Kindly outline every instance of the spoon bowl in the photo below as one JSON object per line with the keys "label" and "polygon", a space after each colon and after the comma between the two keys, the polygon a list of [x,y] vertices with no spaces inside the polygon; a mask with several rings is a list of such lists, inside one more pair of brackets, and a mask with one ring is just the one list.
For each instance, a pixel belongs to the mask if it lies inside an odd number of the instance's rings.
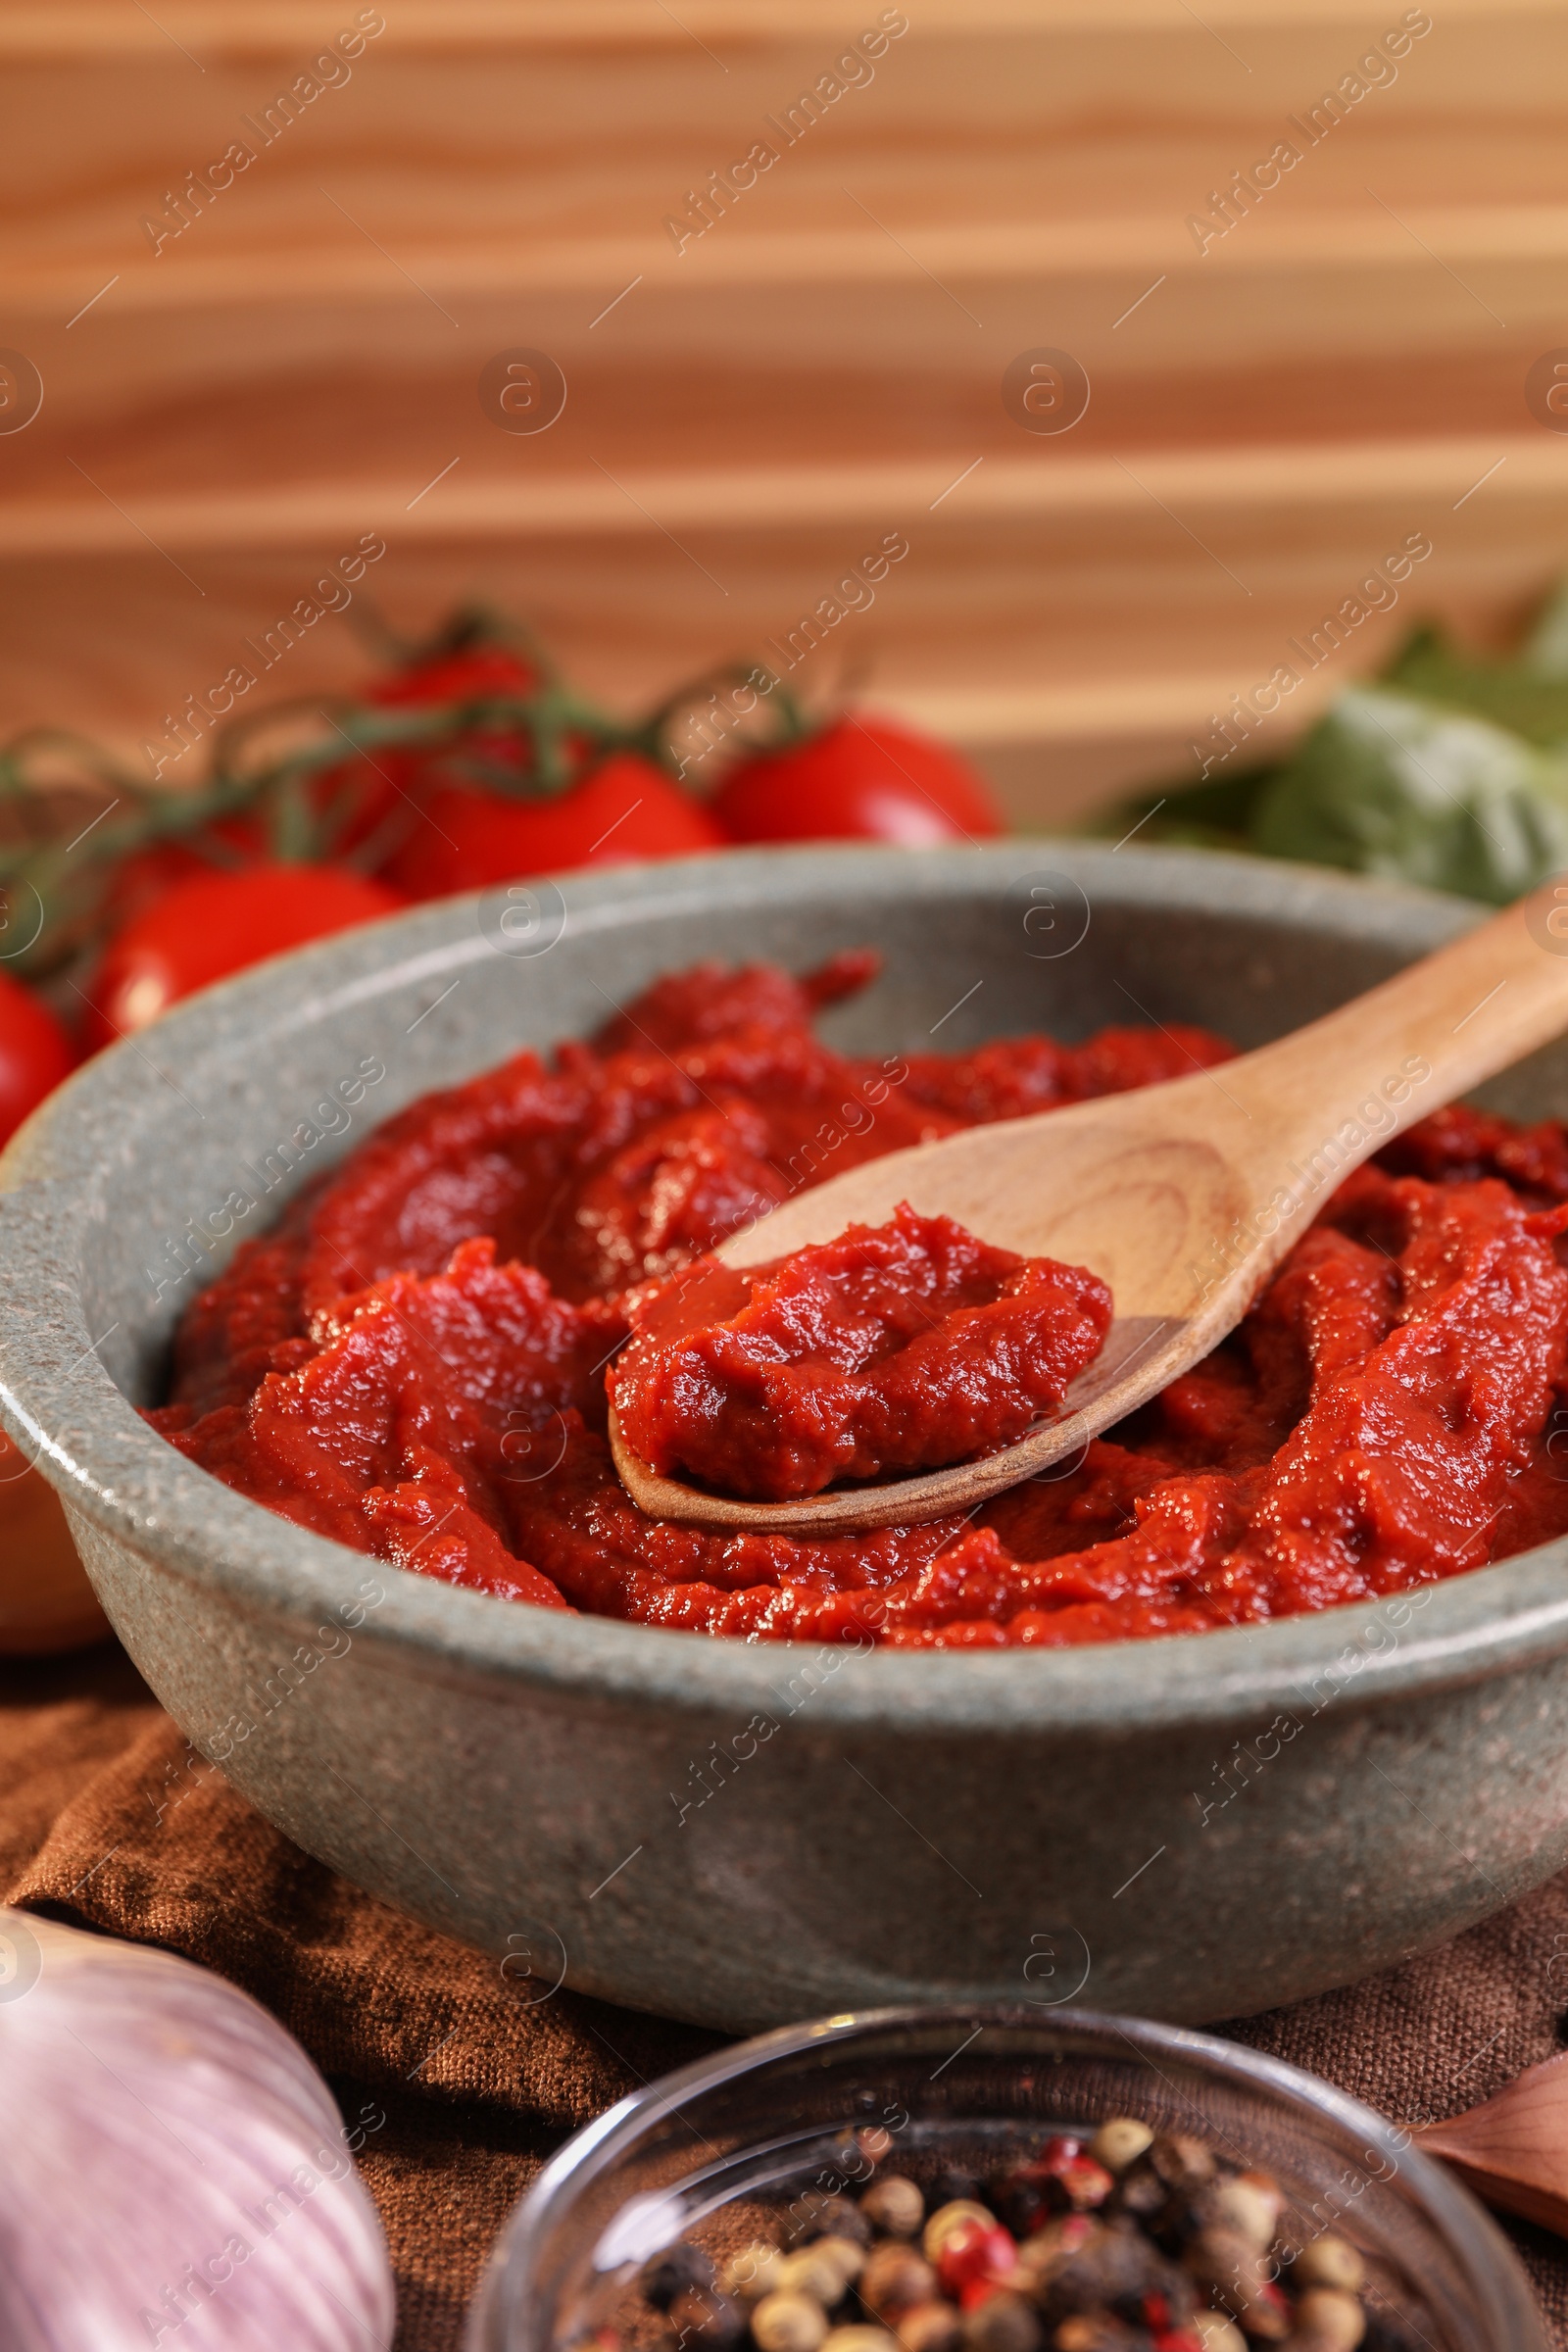
{"label": "spoon bowl", "polygon": [[1568,886],[1549,883],[1476,930],[1313,1023],[1234,1061],[1143,1089],[974,1129],[877,1158],[779,1205],[723,1243],[713,1254],[740,1270],[838,1238],[851,1224],[882,1225],[905,1200],[920,1215],[950,1217],[992,1246],[1088,1267],[1110,1287],[1116,1314],[1101,1355],[1076,1380],[1059,1411],[1012,1446],[949,1467],[779,1502],[744,1500],[660,1475],[630,1449],[612,1410],[609,1429],[616,1469],[631,1497],[651,1516],[710,1526],[805,1534],[909,1524],[964,1511],[1045,1470],[1142,1405],[1210,1351],[1239,1323],[1262,1286],[1336,1186],[1397,1134],[1568,1028],[1568,941],[1550,928],[1564,917]]}

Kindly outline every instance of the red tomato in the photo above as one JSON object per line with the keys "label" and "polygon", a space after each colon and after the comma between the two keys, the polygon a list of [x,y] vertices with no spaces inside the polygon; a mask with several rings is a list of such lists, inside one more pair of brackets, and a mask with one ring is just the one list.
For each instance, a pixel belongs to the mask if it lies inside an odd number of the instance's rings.
{"label": "red tomato", "polygon": [[537,678],[532,664],[514,652],[498,646],[486,645],[439,658],[399,670],[372,688],[368,699],[376,704],[391,707],[460,701],[485,694],[507,695],[527,692]]}
{"label": "red tomato", "polygon": [[[103,927],[112,933],[125,926],[178,881],[230,870],[178,837],[152,843],[120,858],[112,869],[101,910]],[[263,859],[268,852],[263,827],[254,813],[238,812],[214,822],[209,832],[232,857],[247,864]]]}
{"label": "red tomato", "polygon": [[0,972],[0,1143],[4,1142],[38,1103],[68,1075],[77,1059],[65,1028],[37,996],[11,975]]}
{"label": "red tomato", "polygon": [[723,846],[725,838],[702,805],[676,787],[659,766],[633,754],[619,754],[567,792],[552,799],[517,800],[463,784],[434,788],[424,805],[428,822],[419,822],[383,869],[389,879],[415,897],[437,897],[553,870],[699,852]]}
{"label": "red tomato", "polygon": [[732,770],[712,802],[713,813],[731,841],[750,843],[859,838],[916,847],[998,835],[1004,829],[986,783],[954,750],[885,719],[848,713],[803,744],[747,758]]}
{"label": "red tomato", "polygon": [[92,1006],[83,1031],[93,1048],[145,1027],[178,999],[276,953],[397,910],[407,900],[386,885],[344,869],[318,865],[265,863],[232,872],[206,872],[173,884],[112,938],[87,992]]}
{"label": "red tomato", "polygon": [[[386,745],[322,773],[312,787],[313,803],[318,812],[335,811],[334,846],[340,856],[358,848],[390,819],[393,840],[412,839],[426,830],[419,821],[420,782],[430,753],[423,747]],[[402,669],[368,689],[367,701],[390,709],[458,702],[483,695],[525,694],[537,682],[534,667],[516,654],[496,646],[481,646]],[[465,738],[464,749],[489,760],[521,769],[524,748],[516,735],[484,734]]]}

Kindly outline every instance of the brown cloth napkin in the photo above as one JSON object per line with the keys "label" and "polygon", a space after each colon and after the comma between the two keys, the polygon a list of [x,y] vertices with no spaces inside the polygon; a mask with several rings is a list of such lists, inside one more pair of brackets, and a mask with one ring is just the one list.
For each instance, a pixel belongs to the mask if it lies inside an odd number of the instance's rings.
{"label": "brown cloth napkin", "polygon": [[[302,2042],[330,2082],[348,2124],[366,2132],[358,2160],[381,2213],[399,2284],[398,2352],[458,2352],[464,2309],[505,2215],[554,2146],[627,2091],[715,2045],[718,2037],[563,1990],[530,2007],[493,1961],[398,1914],[313,1860],[276,1832],[183,1739],[118,1651],[107,1648],[48,1666],[0,1667],[0,1878],[9,1898],[176,1951],[220,1973],[262,2000]],[[1348,1988],[1221,2030],[1314,2072],[1396,2118],[1445,2117],[1484,2099],[1523,2068],[1554,2053],[1568,1994],[1568,1873],[1527,1899],[1421,1959]],[[1523,2225],[1508,2226],[1539,2291],[1558,2352],[1568,2352],[1568,2245]]]}

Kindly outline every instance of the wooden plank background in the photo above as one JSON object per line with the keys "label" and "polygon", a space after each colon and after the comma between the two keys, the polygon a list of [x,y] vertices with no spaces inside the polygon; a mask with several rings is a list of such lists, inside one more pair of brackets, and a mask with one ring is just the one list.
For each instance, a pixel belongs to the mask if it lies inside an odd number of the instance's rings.
{"label": "wooden plank background", "polygon": [[[1446,0],[1396,67],[1313,146],[1292,127],[1407,11],[1326,0],[909,0],[908,27],[712,226],[678,249],[664,222],[755,142],[882,12],[814,0],[392,0],[364,14],[348,0],[56,0],[0,14],[9,128],[0,156],[0,340],[39,369],[44,407],[26,430],[0,435],[0,726],[64,719],[139,752],[366,531],[388,551],[360,586],[402,627],[478,593],[525,612],[599,690],[628,707],[715,659],[762,650],[889,530],[910,553],[802,670],[823,692],[843,677],[977,749],[1023,821],[1045,822],[1124,779],[1186,761],[1189,741],[1411,531],[1434,548],[1403,594],[1283,708],[1294,725],[1422,608],[1496,638],[1568,560],[1568,442],[1529,413],[1525,373],[1568,336],[1568,7],[1554,0]],[[569,387],[560,422],[533,437],[505,433],[479,407],[478,374],[493,354],[521,345],[550,353]],[[1083,421],[1054,438],[1021,430],[1000,397],[1008,362],[1043,345],[1071,352],[1093,385]],[[365,662],[349,615],[323,619],[275,665],[279,693],[346,682]],[[1189,219],[1284,137],[1305,151],[1277,186],[1201,251]],[[385,24],[267,146],[245,129],[339,32]],[[155,251],[143,222],[242,135],[255,162]]]}

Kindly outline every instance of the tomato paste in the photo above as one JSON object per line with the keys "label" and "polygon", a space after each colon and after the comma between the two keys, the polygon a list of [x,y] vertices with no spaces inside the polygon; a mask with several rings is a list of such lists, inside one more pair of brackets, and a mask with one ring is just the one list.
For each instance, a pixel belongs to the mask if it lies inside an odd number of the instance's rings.
{"label": "tomato paste", "polygon": [[1099,1351],[1111,1322],[1110,1292],[1091,1272],[989,1247],[945,1217],[919,1217],[904,1203],[883,1227],[851,1226],[834,1241],[739,1273],[710,1259],[630,1302],[631,1341],[616,1361],[610,1381],[622,1434],[635,1453],[659,1473],[690,1475],[727,1494],[777,1500],[813,1495],[833,1482],[935,1467],[971,1457],[1021,1438]]}
{"label": "tomato paste", "polygon": [[[188,1458],[297,1523],[434,1578],[548,1606],[726,1636],[934,1646],[1061,1645],[1258,1621],[1433,1583],[1568,1529],[1568,1282],[1556,1239],[1568,1219],[1568,1138],[1556,1123],[1526,1130],[1462,1108],[1430,1117],[1339,1189],[1230,1339],[1148,1406],[1072,1458],[966,1518],[820,1539],[716,1532],[647,1518],[620,1488],[606,1443],[607,1371],[661,1285],[764,1207],[891,1149],[1222,1062],[1230,1049],[1195,1028],[1108,1029],[1075,1047],[1028,1035],[956,1055],[842,1056],[814,1036],[813,1014],[872,977],[875,957],[856,954],[808,977],[706,966],[660,981],[588,1042],[514,1057],[487,1075],[413,1103],[294,1200],[273,1230],[247,1241],[180,1324],[170,1402],[148,1416]],[[816,1479],[897,1460],[895,1431],[840,1390],[811,1446],[753,1428],[708,1473]],[[1095,1287],[1059,1283],[1046,1285],[1056,1333],[1043,1387],[1063,1381],[1104,1308]],[[1017,1270],[979,1252],[941,1295],[945,1314],[995,1308]],[[776,1310],[760,1284],[694,1327],[716,1364],[719,1330]],[[1018,1362],[1003,1348],[980,1384],[985,1409],[1024,1410]],[[862,1366],[897,1365],[904,1329],[888,1290]],[[1000,1443],[978,1420],[951,1436]]]}

